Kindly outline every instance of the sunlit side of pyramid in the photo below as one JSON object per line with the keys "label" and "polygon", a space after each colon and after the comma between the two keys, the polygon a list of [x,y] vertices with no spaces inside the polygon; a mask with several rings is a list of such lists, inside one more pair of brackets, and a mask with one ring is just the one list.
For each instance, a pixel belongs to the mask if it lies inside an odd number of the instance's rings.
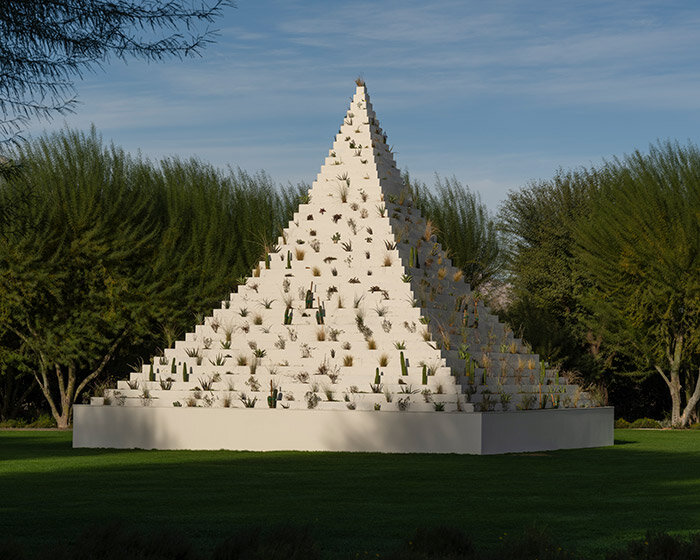
{"label": "sunlit side of pyramid", "polygon": [[264,409],[279,415],[299,411],[335,411],[347,415],[373,413],[373,419],[389,418],[382,413],[443,415],[590,407],[590,397],[550,369],[484,307],[446,255],[430,226],[411,202],[363,84],[358,86],[333,144],[311,189],[271,253],[255,267],[250,277],[196,329],[108,393],[103,404],[108,407],[246,409]]}

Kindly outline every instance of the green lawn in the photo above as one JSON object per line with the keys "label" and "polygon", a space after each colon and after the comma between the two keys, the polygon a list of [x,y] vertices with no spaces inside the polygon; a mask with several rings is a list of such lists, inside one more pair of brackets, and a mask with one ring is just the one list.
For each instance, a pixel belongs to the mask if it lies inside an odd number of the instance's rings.
{"label": "green lawn", "polygon": [[385,551],[393,548],[422,524],[447,524],[465,528],[478,546],[493,546],[503,533],[516,531],[534,522],[548,527],[559,544],[583,553],[598,553],[642,536],[647,528],[687,534],[700,528],[700,431],[656,431],[616,430],[616,445],[610,448],[496,456],[419,455],[277,452],[271,453],[90,450],[72,450],[71,433],[50,431],[0,431],[0,536],[12,536],[30,551],[81,533],[87,526],[118,519],[148,530],[168,529],[184,535],[197,545],[212,546],[241,524],[268,524],[288,521],[311,525],[317,541],[330,558],[347,557],[348,552]]}

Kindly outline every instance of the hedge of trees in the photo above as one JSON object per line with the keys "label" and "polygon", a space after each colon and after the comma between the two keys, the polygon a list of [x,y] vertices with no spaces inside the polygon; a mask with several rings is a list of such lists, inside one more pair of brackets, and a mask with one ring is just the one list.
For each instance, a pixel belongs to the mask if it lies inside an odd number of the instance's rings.
{"label": "hedge of trees", "polygon": [[105,145],[94,130],[86,134],[67,130],[21,146],[13,156],[20,169],[5,175],[0,192],[0,359],[0,416],[4,419],[47,406],[60,428],[70,425],[72,406],[95,382],[154,352],[156,347],[172,344],[178,335],[194,325],[197,315],[209,311],[233,289],[237,279],[250,273],[251,265],[291,216],[305,184],[280,191],[264,173],[252,175],[240,170],[220,171],[197,160],[168,159],[157,164],[130,156],[117,147]]}
{"label": "hedge of trees", "polygon": [[603,401],[637,415],[668,414],[671,425],[681,427],[697,421],[700,392],[700,206],[700,152],[696,146],[669,142],[651,146],[648,153],[637,152],[595,168],[559,172],[551,180],[536,182],[519,191],[511,192],[499,212],[499,222],[504,234],[508,277],[512,287],[512,301],[503,314],[542,354],[550,356],[563,367],[579,373],[583,380],[599,390]]}
{"label": "hedge of trees", "polygon": [[[198,160],[168,159],[154,163],[105,144],[94,129],[87,133],[68,130],[25,143],[0,164],[0,420],[31,416],[48,409],[60,427],[70,426],[72,406],[99,383],[172,343],[228,295],[272,243],[309,187],[303,184],[278,187],[263,172],[251,175],[239,169],[218,170]],[[496,217],[489,214],[477,195],[455,180],[437,180],[434,188],[403,178],[474,289],[493,294],[495,285],[508,295],[497,311],[548,360],[573,373],[628,417],[667,416],[675,427],[696,421],[700,391],[700,272],[697,255],[700,244],[700,153],[696,147],[666,142],[591,170],[559,171],[554,177],[511,192]]]}

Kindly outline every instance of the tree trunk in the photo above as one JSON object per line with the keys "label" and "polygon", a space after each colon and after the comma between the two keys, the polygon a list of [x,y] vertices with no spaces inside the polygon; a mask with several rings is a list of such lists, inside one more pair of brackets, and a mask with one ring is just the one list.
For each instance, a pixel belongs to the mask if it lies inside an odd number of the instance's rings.
{"label": "tree trunk", "polygon": [[47,365],[43,354],[39,352],[39,372],[34,371],[33,374],[48,404],[59,429],[67,429],[71,427],[73,407],[74,402],[87,385],[101,373],[114,354],[119,344],[126,334],[124,330],[116,339],[103,357],[99,365],[81,381],[78,383],[78,373],[73,363],[69,364],[65,373],[60,363],[53,364],[59,394],[58,405],[52,394]]}
{"label": "tree trunk", "polygon": [[[696,406],[700,400],[700,372],[696,380],[693,393],[687,400],[685,408],[681,411],[682,405],[682,392],[683,388],[680,379],[681,360],[684,340],[682,335],[677,335],[673,342],[673,353],[669,348],[667,351],[667,357],[670,367],[669,376],[666,375],[660,366],[655,365],[656,370],[661,374],[669,389],[672,403],[671,416],[671,423],[674,428],[683,428],[688,425]],[[688,379],[692,378],[689,374]]]}

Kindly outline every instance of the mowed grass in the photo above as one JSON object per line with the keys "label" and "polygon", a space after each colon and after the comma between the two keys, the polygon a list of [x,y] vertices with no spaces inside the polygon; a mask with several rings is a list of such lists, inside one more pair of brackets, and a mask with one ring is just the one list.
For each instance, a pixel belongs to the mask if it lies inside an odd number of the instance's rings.
{"label": "mowed grass", "polygon": [[479,547],[494,547],[505,532],[511,534],[533,524],[548,527],[555,541],[570,550],[603,556],[605,550],[622,547],[626,541],[640,538],[648,528],[686,535],[700,528],[700,431],[616,430],[616,446],[609,448],[495,456],[415,455],[279,452],[263,453],[222,451],[208,452],[71,449],[71,432],[41,431],[0,431],[0,537],[12,537],[27,551],[42,550],[54,543],[73,539],[88,527],[119,520],[148,532],[169,530],[208,550],[242,525],[308,524],[327,558],[345,558],[391,550],[422,525],[450,525],[465,529]]}

